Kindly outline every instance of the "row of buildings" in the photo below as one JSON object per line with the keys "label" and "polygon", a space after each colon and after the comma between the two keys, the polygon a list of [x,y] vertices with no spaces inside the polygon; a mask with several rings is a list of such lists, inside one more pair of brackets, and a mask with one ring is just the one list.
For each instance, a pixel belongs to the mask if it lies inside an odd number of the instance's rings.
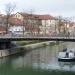
{"label": "row of buildings", "polygon": [[75,23],[73,22],[71,22],[61,18],[62,17],[57,17],[59,18],[49,15],[42,15],[30,14],[21,12],[18,12],[15,14],[10,15],[9,19],[8,17],[8,24],[7,21],[7,16],[2,14],[0,14],[0,34],[6,34],[8,30],[9,35],[10,33],[16,35],[16,34],[20,34],[27,35],[25,34],[29,35],[27,34],[31,35],[29,34],[33,35],[31,34],[35,35],[39,35],[37,34],[41,35],[45,35],[52,36],[60,34],[61,35],[75,35],[74,33],[75,29]]}

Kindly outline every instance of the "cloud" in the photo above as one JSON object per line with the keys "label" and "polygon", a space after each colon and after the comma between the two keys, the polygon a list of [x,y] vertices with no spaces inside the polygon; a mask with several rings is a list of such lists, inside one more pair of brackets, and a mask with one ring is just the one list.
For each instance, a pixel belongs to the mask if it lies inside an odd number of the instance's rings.
{"label": "cloud", "polygon": [[17,9],[15,10],[19,11],[26,10],[34,9],[35,12],[46,13],[46,12],[49,13],[53,13],[51,14],[55,13],[53,14],[59,14],[64,15],[62,14],[68,15],[66,14],[67,12],[69,16],[70,14],[71,16],[73,12],[73,16],[75,12],[75,0],[0,0],[0,9],[2,9],[3,11],[4,5],[5,4],[9,2],[14,3],[16,3]]}

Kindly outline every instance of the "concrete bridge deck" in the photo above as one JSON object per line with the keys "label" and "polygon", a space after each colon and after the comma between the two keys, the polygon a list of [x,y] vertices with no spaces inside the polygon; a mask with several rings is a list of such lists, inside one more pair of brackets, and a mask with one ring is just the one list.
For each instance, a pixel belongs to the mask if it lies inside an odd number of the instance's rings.
{"label": "concrete bridge deck", "polygon": [[42,40],[55,41],[70,41],[75,42],[75,37],[68,37],[62,36],[64,37],[53,36],[55,37],[49,36],[16,36],[6,35],[2,35],[4,36],[0,36],[0,41],[16,41],[29,40]]}

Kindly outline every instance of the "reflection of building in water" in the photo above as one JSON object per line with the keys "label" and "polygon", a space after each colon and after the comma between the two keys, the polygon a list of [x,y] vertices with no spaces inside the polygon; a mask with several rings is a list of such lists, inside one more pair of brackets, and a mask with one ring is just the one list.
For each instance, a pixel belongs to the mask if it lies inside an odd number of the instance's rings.
{"label": "reflection of building in water", "polygon": [[65,42],[59,41],[58,50],[61,51],[62,51],[62,50],[67,48],[67,46]]}
{"label": "reflection of building in water", "polygon": [[8,63],[9,59],[10,58],[5,57],[7,58],[0,58],[0,66],[2,66],[2,64]]}
{"label": "reflection of building in water", "polygon": [[66,42],[67,48],[72,48],[73,49],[74,48],[75,50],[75,42]]}
{"label": "reflection of building in water", "polygon": [[60,65],[61,70],[71,71],[74,66],[75,66],[75,62],[59,62],[59,67]]}

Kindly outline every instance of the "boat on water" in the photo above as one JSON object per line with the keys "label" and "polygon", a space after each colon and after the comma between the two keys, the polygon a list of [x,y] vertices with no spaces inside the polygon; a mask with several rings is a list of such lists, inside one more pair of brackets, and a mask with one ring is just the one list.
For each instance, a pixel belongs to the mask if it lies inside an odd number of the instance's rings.
{"label": "boat on water", "polygon": [[75,61],[75,50],[73,49],[66,49],[68,48],[65,49],[61,52],[59,52],[58,57],[58,61]]}

